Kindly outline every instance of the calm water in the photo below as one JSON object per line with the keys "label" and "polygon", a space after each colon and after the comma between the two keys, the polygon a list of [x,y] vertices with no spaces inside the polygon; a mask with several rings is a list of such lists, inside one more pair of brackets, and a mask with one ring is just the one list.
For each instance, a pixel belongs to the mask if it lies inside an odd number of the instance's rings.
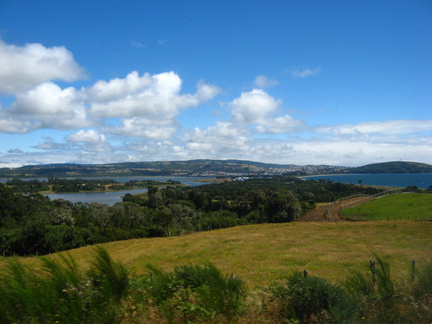
{"label": "calm water", "polygon": [[355,184],[359,184],[359,180],[362,180],[362,184],[367,185],[374,185],[385,186],[400,187],[417,186],[415,187],[426,189],[432,186],[432,173],[405,173],[403,174],[361,174],[339,175],[324,175],[318,176],[302,177],[302,179],[313,179],[317,180],[322,179],[328,179],[333,182],[337,182]]}
{"label": "calm water", "polygon": [[[338,182],[356,184],[361,180],[364,185],[376,185],[398,187],[416,186],[425,189],[432,185],[432,174],[353,174],[349,175],[327,175],[304,177],[301,179],[328,179],[334,182]],[[122,201],[122,197],[127,193],[135,194],[139,193],[146,192],[147,188],[140,188],[140,189],[112,192],[88,193],[78,193],[46,194],[51,200],[60,198],[68,200],[73,203],[82,202],[82,203],[97,202],[111,205]],[[110,178],[122,183],[132,180],[139,180],[150,179],[158,181],[165,181],[169,180],[178,181],[189,186],[198,186],[205,183],[199,182],[195,182],[196,179],[207,179],[202,177],[113,177]],[[91,178],[87,177],[82,179],[102,179],[100,178]],[[6,182],[6,179],[0,179],[0,182]],[[46,180],[48,179],[44,178],[38,180]]]}
{"label": "calm water", "polygon": [[[122,197],[127,193],[135,194],[147,192],[147,188],[139,188],[139,189],[111,192],[82,193],[71,193],[49,194],[44,194],[52,200],[61,198],[75,203],[80,202],[84,203],[97,202],[112,205],[122,201]],[[168,180],[179,181],[184,184],[190,186],[198,186],[204,184],[203,182],[196,182],[195,179],[207,179],[204,177],[103,177],[105,178],[112,179],[122,183],[124,183],[130,180],[145,180],[166,181]],[[82,177],[82,179],[101,179],[101,177]],[[41,181],[47,181],[47,178],[37,178]],[[0,182],[4,183],[9,179],[0,179]],[[22,179],[27,181],[32,179]]]}

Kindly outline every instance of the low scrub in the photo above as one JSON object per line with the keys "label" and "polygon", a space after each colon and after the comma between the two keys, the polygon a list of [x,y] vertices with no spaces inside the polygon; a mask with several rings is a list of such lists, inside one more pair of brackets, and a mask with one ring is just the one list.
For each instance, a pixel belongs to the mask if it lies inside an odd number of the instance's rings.
{"label": "low scrub", "polygon": [[278,285],[272,288],[272,293],[274,297],[278,302],[280,306],[280,315],[291,322],[296,321],[303,323],[309,323],[317,321],[321,323],[354,323],[359,322],[362,306],[361,302],[356,295],[351,295],[345,291],[342,287],[331,283],[321,278],[304,276],[300,273],[295,273],[287,278],[285,285]]}
{"label": "low scrub", "polygon": [[376,261],[370,263],[369,270],[352,272],[346,282],[337,284],[319,277],[295,273],[287,276],[285,280],[254,291],[246,290],[243,280],[234,275],[225,275],[212,264],[179,266],[170,271],[164,271],[149,265],[145,274],[133,275],[121,264],[114,261],[104,249],[96,247],[93,261],[87,271],[81,271],[72,257],[66,254],[55,258],[41,257],[39,266],[31,268],[12,258],[0,271],[0,323],[237,323],[430,323],[432,319],[432,263],[411,270],[403,281],[397,283],[392,277],[390,264],[375,254]]}
{"label": "low scrub", "polygon": [[73,259],[67,256],[61,256],[59,261],[41,257],[41,268],[37,271],[24,266],[16,260],[12,260],[0,276],[0,323],[120,323],[122,319],[122,302],[127,292],[129,279],[125,268],[121,265],[112,261],[106,251],[100,248],[96,248],[96,256],[92,267],[87,274],[81,273]]}
{"label": "low scrub", "polygon": [[208,263],[203,266],[197,265],[185,265],[180,267],[176,267],[173,272],[164,272],[149,265],[150,272],[145,280],[144,289],[148,295],[150,300],[154,302],[167,320],[169,323],[180,317],[185,323],[196,320],[215,321],[230,321],[234,319],[241,309],[244,302],[246,292],[244,282],[239,278],[233,275],[229,276],[224,275],[213,265]]}

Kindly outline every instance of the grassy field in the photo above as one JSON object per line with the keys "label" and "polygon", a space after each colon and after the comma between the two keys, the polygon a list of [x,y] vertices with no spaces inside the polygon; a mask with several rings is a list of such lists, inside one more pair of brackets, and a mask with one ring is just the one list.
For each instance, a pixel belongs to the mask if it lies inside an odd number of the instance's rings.
{"label": "grassy field", "polygon": [[[146,272],[146,265],[151,264],[164,270],[171,270],[176,266],[187,264],[201,264],[211,262],[224,273],[232,273],[243,279],[251,287],[265,286],[282,279],[296,271],[308,270],[310,274],[336,281],[343,281],[350,270],[366,270],[374,252],[392,264],[392,274],[396,278],[408,278],[411,260],[416,260],[419,265],[431,261],[432,241],[432,222],[422,221],[383,221],[381,222],[296,222],[284,224],[268,224],[243,226],[208,232],[202,232],[180,237],[141,239],[113,242],[100,245],[106,249],[113,259],[122,263],[134,273],[138,274]],[[84,271],[94,257],[94,247],[90,246],[69,251]],[[37,258],[22,258],[23,263],[37,267],[39,263]],[[0,267],[5,264],[5,258],[0,258]]]}
{"label": "grassy field", "polygon": [[432,194],[416,193],[402,193],[387,196],[376,199],[364,204],[344,210],[344,217],[348,217],[353,219],[366,220],[432,220]]}

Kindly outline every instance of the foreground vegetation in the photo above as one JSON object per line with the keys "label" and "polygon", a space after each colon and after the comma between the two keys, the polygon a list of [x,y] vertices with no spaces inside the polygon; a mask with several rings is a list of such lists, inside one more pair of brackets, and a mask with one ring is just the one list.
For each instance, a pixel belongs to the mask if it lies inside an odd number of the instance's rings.
{"label": "foreground vegetation", "polygon": [[349,208],[343,211],[343,214],[345,218],[356,220],[432,220],[432,194],[427,194],[409,193],[404,193],[382,197],[360,205],[358,206]]}
{"label": "foreground vegetation", "polygon": [[[339,282],[345,279],[349,273],[348,269],[362,271],[365,263],[375,252],[392,262],[393,276],[400,281],[409,271],[409,266],[412,260],[416,260],[419,264],[424,263],[431,259],[432,243],[432,222],[418,221],[383,221],[381,222],[296,222],[280,224],[264,224],[232,227],[227,229],[199,232],[184,236],[136,239],[106,243],[102,245],[114,259],[120,262],[137,274],[145,274],[145,264],[151,264],[165,271],[171,271],[176,267],[189,263],[202,264],[210,262],[226,273],[234,273],[243,279],[248,287],[266,285],[283,279],[288,274],[306,269],[313,275],[325,278],[333,282]],[[88,269],[93,254],[94,246],[89,246],[67,251],[77,262],[81,269]],[[37,268],[37,257],[21,258],[24,264]],[[51,254],[48,258],[55,258],[58,254]],[[0,267],[5,263],[0,261]]]}
{"label": "foreground vegetation", "polygon": [[283,280],[255,290],[248,289],[241,277],[231,274],[225,274],[210,262],[200,265],[189,264],[176,267],[171,271],[165,271],[148,264],[145,273],[137,276],[120,263],[114,261],[104,249],[97,247],[90,266],[86,272],[81,271],[72,256],[64,255],[58,259],[40,258],[38,271],[15,260],[10,261],[0,272],[0,322],[5,323],[214,323],[429,323],[432,319],[432,263],[427,263],[418,268],[413,268],[411,274],[402,282],[393,279],[389,262],[376,255],[369,271],[353,271],[344,282],[334,283],[319,277],[297,273],[287,274]]}
{"label": "foreground vegetation", "polygon": [[384,190],[374,188],[323,181],[305,181],[292,177],[281,176],[254,179],[245,181],[206,185],[191,188],[171,187],[160,189],[155,186],[149,186],[147,194],[143,197],[126,194],[122,202],[111,206],[98,203],[74,204],[61,198],[53,201],[40,194],[20,194],[12,189],[0,183],[0,255],[41,255],[99,243],[136,238],[171,236],[248,224],[275,223],[291,222],[314,208],[317,202],[329,202],[339,198],[355,194],[374,194]]}

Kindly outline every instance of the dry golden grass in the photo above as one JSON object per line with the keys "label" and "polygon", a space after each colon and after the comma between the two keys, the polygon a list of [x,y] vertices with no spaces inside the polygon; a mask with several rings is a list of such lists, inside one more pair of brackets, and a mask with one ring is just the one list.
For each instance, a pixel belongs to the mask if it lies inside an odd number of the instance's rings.
{"label": "dry golden grass", "polygon": [[[342,281],[351,269],[367,269],[368,263],[375,253],[391,262],[392,273],[396,279],[406,278],[409,272],[411,260],[416,260],[419,265],[432,259],[432,222],[396,221],[382,221],[380,222],[319,222],[251,225],[207,232],[202,232],[180,237],[138,239],[101,244],[115,260],[121,262],[137,274],[146,272],[146,265],[151,264],[164,270],[170,270],[177,266],[190,263],[197,264],[211,262],[225,273],[234,273],[246,281],[249,286],[266,286],[285,277],[295,271],[308,270],[310,274],[336,281]],[[93,256],[93,247],[90,246],[68,251],[84,270]],[[23,262],[37,267],[37,258],[25,258]]]}

